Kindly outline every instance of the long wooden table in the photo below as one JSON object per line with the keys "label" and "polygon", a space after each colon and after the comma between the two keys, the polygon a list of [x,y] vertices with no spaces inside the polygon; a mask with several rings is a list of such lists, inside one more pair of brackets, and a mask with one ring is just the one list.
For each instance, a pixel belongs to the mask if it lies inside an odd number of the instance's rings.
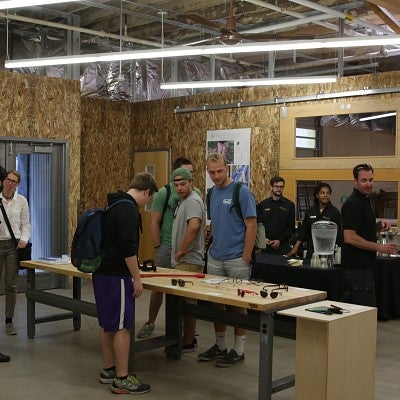
{"label": "long wooden table", "polygon": [[[134,367],[134,358],[135,352],[147,350],[166,346],[167,356],[179,359],[181,355],[182,319],[183,314],[193,314],[196,318],[213,322],[217,321],[255,331],[260,332],[258,400],[270,400],[273,393],[285,389],[294,385],[294,374],[272,382],[272,370],[274,314],[278,311],[326,299],[326,292],[292,287],[285,291],[275,299],[260,297],[259,292],[263,287],[246,281],[242,282],[225,282],[217,284],[209,280],[222,279],[208,274],[203,278],[188,277],[184,278],[187,282],[184,287],[171,285],[171,276],[177,273],[187,275],[191,274],[169,269],[157,268],[157,276],[151,277],[141,277],[145,289],[166,293],[166,318],[165,335],[161,337],[142,340],[135,342],[135,331],[131,333],[130,369]],[[70,264],[50,264],[33,260],[21,263],[28,270],[28,282],[26,294],[27,300],[27,329],[28,337],[33,339],[35,335],[35,324],[70,318],[73,318],[73,328],[79,331],[81,323],[81,314],[97,317],[95,304],[81,299],[81,279],[91,279],[91,274],[82,273]],[[41,290],[37,290],[35,286],[35,270],[42,270],[72,277],[73,281],[73,297],[67,297]],[[35,303],[40,303],[66,310],[71,312],[37,318],[35,314]],[[255,311],[247,315],[238,314],[228,310],[222,311],[215,310],[203,301],[244,308]],[[245,293],[244,297],[238,296],[238,289],[251,290],[258,294]],[[186,303],[185,298],[201,300],[197,305]]]}

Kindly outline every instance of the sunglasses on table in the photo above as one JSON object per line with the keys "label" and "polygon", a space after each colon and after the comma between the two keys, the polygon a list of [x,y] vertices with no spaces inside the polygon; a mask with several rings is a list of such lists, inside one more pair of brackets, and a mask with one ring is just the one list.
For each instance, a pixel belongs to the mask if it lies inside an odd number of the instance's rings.
{"label": "sunglasses on table", "polygon": [[[281,296],[282,294],[281,290],[282,291],[288,291],[288,287],[289,286],[280,284],[278,285],[268,285],[264,286],[262,290],[260,290],[260,294],[262,298],[267,298],[269,294],[272,299],[276,299],[279,293]],[[270,287],[274,287],[270,292],[268,291]]]}
{"label": "sunglasses on table", "polygon": [[193,281],[188,281],[181,279],[172,278],[171,280],[171,284],[174,286],[185,287],[186,283],[189,284],[193,285]]}

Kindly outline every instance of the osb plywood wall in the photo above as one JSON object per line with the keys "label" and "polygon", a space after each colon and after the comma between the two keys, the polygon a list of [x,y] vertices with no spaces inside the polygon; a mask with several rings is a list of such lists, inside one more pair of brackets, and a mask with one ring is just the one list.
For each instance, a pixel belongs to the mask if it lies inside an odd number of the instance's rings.
{"label": "osb plywood wall", "polygon": [[69,161],[70,166],[69,183],[69,233],[76,225],[77,212],[76,205],[80,195],[80,117],[81,111],[79,82],[52,78],[36,77],[31,75],[15,74],[8,72],[0,71],[0,92],[2,96],[0,103],[0,123],[2,136],[25,138],[42,138],[56,140],[63,140],[69,143],[70,154]]}
{"label": "osb plywood wall", "polygon": [[[196,186],[204,190],[205,184],[206,136],[207,130],[214,130],[248,128],[252,128],[251,147],[251,185],[257,197],[266,192],[270,177],[278,172],[279,146],[279,109],[275,107],[264,107],[220,110],[179,114],[173,114],[174,106],[185,107],[193,107],[202,105],[206,103],[229,103],[237,100],[238,94],[229,93],[204,96],[196,96],[133,104],[132,122],[133,144],[136,149],[146,149],[171,147],[172,159],[182,156],[190,159],[194,166],[194,178]],[[248,94],[249,98],[254,99],[253,94]]]}
{"label": "osb plywood wall", "polygon": [[[195,185],[203,189],[205,184],[205,160],[206,154],[205,143],[207,130],[245,128],[252,128],[251,147],[251,188],[259,201],[269,195],[269,179],[279,172],[279,148],[282,138],[293,132],[280,132],[280,105],[276,104],[270,105],[205,111],[176,114],[172,113],[175,107],[188,108],[206,105],[217,105],[283,98],[312,95],[319,93],[345,92],[353,90],[360,90],[367,87],[373,89],[398,86],[400,79],[400,72],[390,72],[390,73],[367,75],[339,79],[336,84],[323,84],[242,89],[203,95],[192,96],[141,103],[132,105],[132,124],[133,144],[136,149],[144,149],[159,148],[171,146],[173,159],[179,156],[185,156],[193,161],[195,168]],[[288,108],[309,104],[317,110],[322,103],[343,102],[343,99],[330,99],[286,104]],[[358,101],[368,101],[381,95],[354,97]],[[388,97],[400,97],[398,93]],[[352,101],[351,97],[344,101]]]}
{"label": "osb plywood wall", "polygon": [[[280,132],[280,104],[173,114],[174,108],[178,106],[182,109],[206,105],[215,105],[264,100],[328,93],[358,90],[368,87],[372,89],[397,86],[400,81],[400,72],[385,73],[344,78],[339,79],[336,84],[288,86],[269,88],[253,88],[131,104],[82,98],[82,209],[103,203],[106,193],[120,187],[125,188],[134,172],[132,161],[134,150],[171,148],[172,160],[182,155],[192,160],[195,170],[194,178],[196,186],[204,190],[205,181],[206,135],[207,130],[251,128],[251,187],[259,201],[269,195],[269,179],[279,172],[279,148],[282,138],[289,132]],[[343,102],[343,98],[286,104],[288,108],[309,104],[317,110],[322,103]],[[372,96],[356,97],[357,101],[369,102]]]}
{"label": "osb plywood wall", "polygon": [[131,104],[126,102],[114,102],[98,99],[82,98],[82,105],[81,178],[81,197],[79,207],[80,211],[93,207],[106,205],[106,194],[118,189],[127,190],[132,177],[133,167],[133,149],[131,127]]}
{"label": "osb plywood wall", "polygon": [[[329,93],[363,89],[367,87],[372,89],[399,86],[400,72],[394,72],[343,78],[335,84],[246,89],[133,104],[80,97],[79,82],[4,72],[0,72],[0,88],[2,95],[0,106],[0,121],[2,129],[2,136],[67,140],[70,146],[69,203],[69,234],[74,231],[78,212],[87,208],[104,204],[106,193],[119,188],[126,190],[134,171],[133,158],[135,150],[156,149],[171,147],[172,157],[185,156],[193,161],[195,168],[195,185],[204,189],[205,175],[205,143],[207,130],[245,128],[251,128],[251,186],[258,200],[269,195],[268,182],[271,177],[279,172],[279,146],[282,138],[288,132],[280,132],[280,105],[270,105],[174,114],[173,110],[177,106],[184,108],[202,106],[206,104],[213,105],[310,95],[322,92]],[[299,103],[288,103],[287,107],[310,104],[317,109],[320,104],[331,102],[343,102],[343,98]],[[369,101],[382,95],[356,97],[357,101]],[[391,99],[400,95],[386,95],[389,105]]]}

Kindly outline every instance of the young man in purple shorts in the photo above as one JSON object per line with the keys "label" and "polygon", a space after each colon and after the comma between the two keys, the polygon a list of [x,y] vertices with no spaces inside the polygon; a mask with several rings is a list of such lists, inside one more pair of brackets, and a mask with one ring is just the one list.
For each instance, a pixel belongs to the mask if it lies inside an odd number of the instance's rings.
{"label": "young man in purple shorts", "polygon": [[111,392],[118,394],[136,394],[147,393],[150,389],[150,385],[140,382],[136,375],[128,373],[128,363],[130,348],[130,337],[134,322],[134,300],[143,293],[143,288],[137,261],[141,223],[139,208],[152,200],[153,195],[157,190],[157,185],[152,175],[145,173],[140,173],[134,177],[127,192],[119,191],[108,195],[108,205],[120,200],[124,200],[107,212],[104,221],[102,247],[105,253],[100,266],[93,274],[93,284],[100,329],[100,339],[103,361],[103,368],[99,378],[101,383],[112,383]]}

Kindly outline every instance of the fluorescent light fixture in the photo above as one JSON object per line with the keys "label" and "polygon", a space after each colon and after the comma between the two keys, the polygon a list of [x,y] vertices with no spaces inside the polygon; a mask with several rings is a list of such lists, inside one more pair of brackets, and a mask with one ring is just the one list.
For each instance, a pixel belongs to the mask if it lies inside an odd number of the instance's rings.
{"label": "fluorescent light fixture", "polygon": [[317,40],[308,40],[272,41],[267,42],[241,43],[233,45],[185,46],[170,47],[159,49],[151,49],[134,51],[90,54],[86,55],[66,56],[5,61],[5,68],[18,68],[39,66],[60,65],[83,63],[109,62],[116,61],[167,58],[198,56],[218,54],[227,54],[258,53],[262,52],[296,50],[331,48],[363,47],[391,45],[400,45],[400,35],[394,35],[392,36],[366,37],[329,38]]}
{"label": "fluorescent light fixture", "polygon": [[264,86],[281,85],[305,84],[318,83],[331,83],[336,82],[336,77],[332,76],[313,76],[309,77],[289,77],[281,78],[259,79],[226,80],[208,81],[175,82],[165,83],[161,84],[159,88],[168,90],[175,89],[207,88],[236,87]]}
{"label": "fluorescent light fixture", "polygon": [[35,6],[40,5],[56,4],[58,3],[75,2],[80,0],[2,0],[4,1],[0,1],[0,10],[27,7]]}
{"label": "fluorescent light fixture", "polygon": [[370,120],[383,118],[392,116],[396,116],[396,112],[389,112],[391,113],[387,113],[374,115],[367,117],[360,118],[359,121],[361,122]]}

